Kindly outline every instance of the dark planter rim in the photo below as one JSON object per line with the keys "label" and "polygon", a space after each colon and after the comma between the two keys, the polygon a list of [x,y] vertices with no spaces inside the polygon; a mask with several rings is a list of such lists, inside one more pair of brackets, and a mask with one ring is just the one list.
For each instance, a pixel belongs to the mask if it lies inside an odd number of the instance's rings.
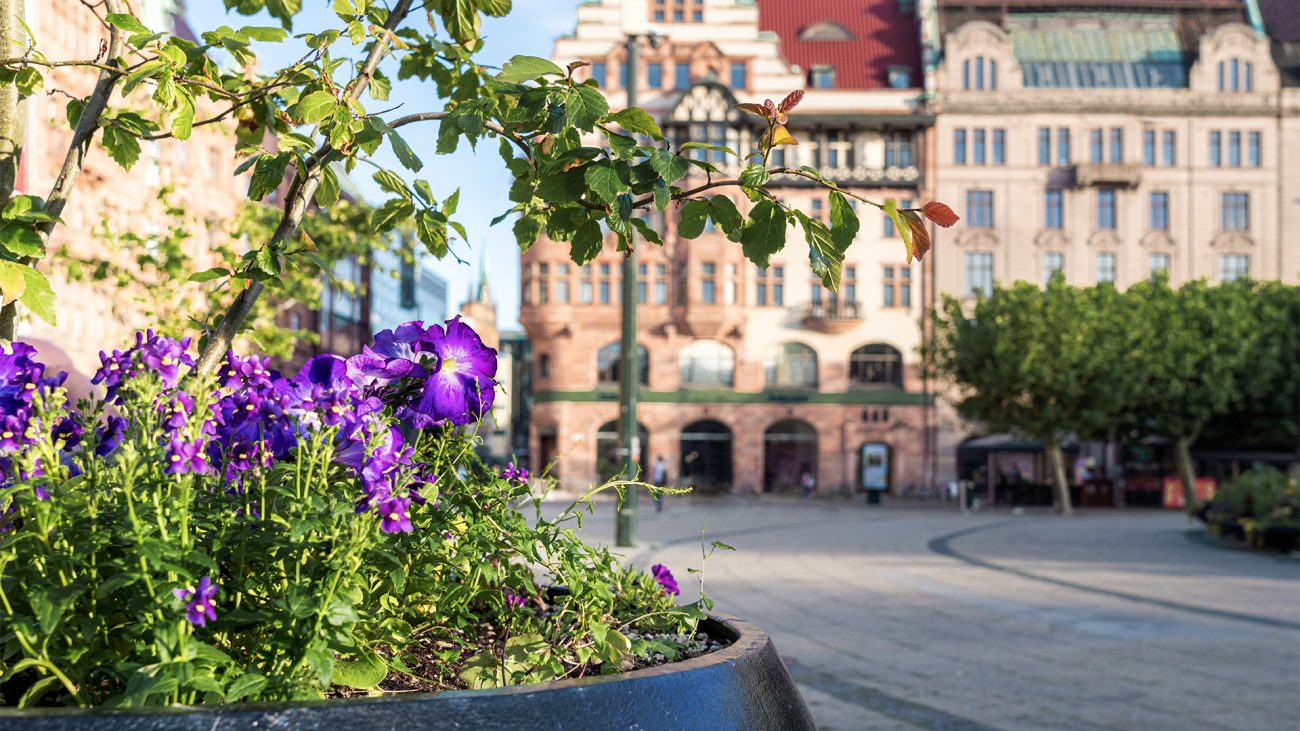
{"label": "dark planter rim", "polygon": [[769,636],[755,624],[729,615],[711,613],[699,627],[714,637],[720,634],[731,638],[733,644],[714,652],[688,659],[616,674],[557,680],[543,683],[478,690],[453,690],[425,693],[406,693],[343,699],[329,699],[283,702],[245,703],[138,708],[56,708],[44,707],[22,710],[9,706],[0,707],[0,723],[31,719],[147,716],[151,717],[201,713],[229,716],[301,709],[323,708],[353,705],[452,702],[482,698],[538,694],[641,680],[705,669],[757,658],[772,645]]}

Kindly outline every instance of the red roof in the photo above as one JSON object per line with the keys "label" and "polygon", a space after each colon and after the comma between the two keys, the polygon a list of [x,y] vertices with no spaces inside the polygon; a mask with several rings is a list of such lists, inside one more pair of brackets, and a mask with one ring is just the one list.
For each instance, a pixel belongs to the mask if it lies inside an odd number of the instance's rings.
{"label": "red roof", "polygon": [[[921,64],[917,23],[914,17],[900,13],[898,0],[758,0],[760,30],[776,32],[780,38],[785,59],[808,72],[815,66],[829,65],[835,68],[835,88],[846,89],[887,88],[889,66],[909,66],[912,87],[921,86]],[[810,27],[824,22],[839,25],[852,36],[852,40],[799,40],[800,34]]]}

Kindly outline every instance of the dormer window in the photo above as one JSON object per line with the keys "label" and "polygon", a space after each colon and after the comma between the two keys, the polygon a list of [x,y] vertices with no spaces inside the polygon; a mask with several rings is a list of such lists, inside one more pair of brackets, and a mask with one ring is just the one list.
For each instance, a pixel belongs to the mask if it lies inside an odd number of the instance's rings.
{"label": "dormer window", "polygon": [[911,88],[911,67],[904,65],[891,65],[888,70],[888,84],[890,88],[901,89]]}
{"label": "dormer window", "polygon": [[827,89],[835,87],[835,71],[834,67],[827,65],[821,65],[817,66],[813,66],[809,75],[809,83],[812,88]]}
{"label": "dormer window", "polygon": [[967,90],[996,90],[998,86],[998,65],[995,59],[987,59],[981,55],[963,61],[962,78],[962,89]]}
{"label": "dormer window", "polygon": [[821,21],[809,25],[799,32],[798,40],[803,41],[852,41],[856,39],[851,32],[842,25],[833,21]]}
{"label": "dormer window", "polygon": [[1217,87],[1219,92],[1253,92],[1253,63],[1236,58],[1225,61],[1220,61],[1217,65]]}

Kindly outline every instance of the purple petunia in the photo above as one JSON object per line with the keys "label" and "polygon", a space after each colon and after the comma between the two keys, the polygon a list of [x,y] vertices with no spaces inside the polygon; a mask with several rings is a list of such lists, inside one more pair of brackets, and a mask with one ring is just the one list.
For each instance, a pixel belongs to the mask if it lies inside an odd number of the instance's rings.
{"label": "purple petunia", "polygon": [[526,605],[526,599],[523,597],[515,594],[511,591],[507,589],[502,591],[506,607],[511,610],[518,609],[523,609]]}
{"label": "purple petunia", "polygon": [[440,367],[427,376],[420,399],[408,415],[413,417],[413,426],[427,426],[443,421],[456,425],[468,424],[490,411],[494,400],[497,363],[497,351],[484,345],[476,332],[456,316],[447,322],[445,328],[436,326],[429,329],[420,342],[440,358]]}
{"label": "purple petunia", "polygon": [[207,621],[215,621],[217,617],[215,610],[215,596],[218,590],[218,586],[210,581],[209,576],[204,575],[196,587],[173,589],[173,594],[185,604],[187,620],[193,624],[200,627],[205,626]]}
{"label": "purple petunia", "polygon": [[665,566],[661,564],[656,564],[651,567],[651,574],[659,585],[661,586],[665,594],[672,595],[680,595],[680,591],[677,582],[669,569]]}
{"label": "purple petunia", "polygon": [[525,468],[521,466],[517,466],[515,462],[511,461],[500,473],[501,477],[505,479],[514,481],[520,484],[526,483],[530,477],[529,471]]}

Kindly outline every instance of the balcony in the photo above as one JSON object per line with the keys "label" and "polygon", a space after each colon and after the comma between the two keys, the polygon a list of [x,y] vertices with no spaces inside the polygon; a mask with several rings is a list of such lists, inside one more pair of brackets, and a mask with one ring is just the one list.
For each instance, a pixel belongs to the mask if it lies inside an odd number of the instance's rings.
{"label": "balcony", "polygon": [[849,331],[860,324],[864,318],[864,312],[860,301],[836,301],[812,303],[803,306],[800,315],[800,322],[807,329],[829,334],[838,334]]}
{"label": "balcony", "polygon": [[1139,184],[1141,176],[1141,167],[1136,165],[1117,163],[1080,163],[1075,166],[1075,181],[1077,186],[1082,187],[1105,186],[1116,186],[1132,188]]}

